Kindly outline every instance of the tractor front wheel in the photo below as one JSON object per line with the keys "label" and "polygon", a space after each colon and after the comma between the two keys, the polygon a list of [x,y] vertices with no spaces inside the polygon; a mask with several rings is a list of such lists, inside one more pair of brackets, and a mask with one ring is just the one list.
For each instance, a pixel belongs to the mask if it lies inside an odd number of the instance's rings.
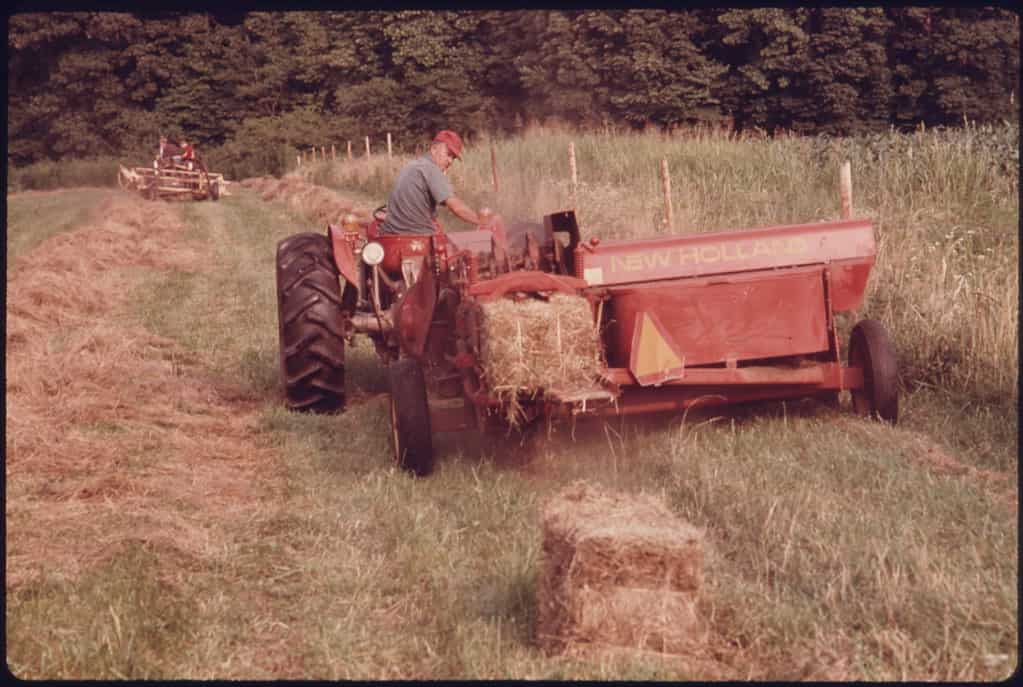
{"label": "tractor front wheel", "polygon": [[344,368],[344,346],[345,316],[339,282],[339,273],[334,262],[329,241],[323,234],[301,233],[281,241],[277,250],[277,279],[280,357],[281,373],[288,407],[293,410],[327,413],[343,410],[345,401]]}
{"label": "tractor front wheel", "polygon": [[859,415],[876,416],[892,424],[896,424],[898,417],[898,393],[897,364],[894,349],[886,331],[880,322],[868,319],[860,322],[854,327],[850,337],[848,360],[850,367],[861,367],[863,372],[863,388],[851,390],[854,409]]}
{"label": "tractor front wheel", "polygon": [[391,392],[391,409],[392,439],[395,458],[399,466],[419,476],[426,476],[433,470],[434,459],[426,387],[422,366],[415,359],[405,358],[393,362],[388,369]]}

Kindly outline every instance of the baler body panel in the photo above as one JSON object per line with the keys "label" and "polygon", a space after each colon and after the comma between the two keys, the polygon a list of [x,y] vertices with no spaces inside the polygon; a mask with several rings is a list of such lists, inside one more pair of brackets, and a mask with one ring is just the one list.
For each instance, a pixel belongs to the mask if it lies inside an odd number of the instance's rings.
{"label": "baler body panel", "polygon": [[[645,313],[653,314],[659,322],[661,333],[668,339],[667,344],[679,352],[685,367],[816,353],[829,350],[828,323],[822,267],[762,271],[722,276],[672,280],[608,288],[610,299],[606,307],[605,350],[609,367],[629,367],[636,343],[636,325]],[[649,337],[657,334],[656,330],[646,330]]]}
{"label": "baler body panel", "polygon": [[821,223],[779,226],[640,240],[601,241],[597,245],[582,243],[576,250],[576,273],[593,286],[613,286],[822,264],[832,266],[832,301],[837,310],[858,307],[876,252],[872,225],[863,219]]}

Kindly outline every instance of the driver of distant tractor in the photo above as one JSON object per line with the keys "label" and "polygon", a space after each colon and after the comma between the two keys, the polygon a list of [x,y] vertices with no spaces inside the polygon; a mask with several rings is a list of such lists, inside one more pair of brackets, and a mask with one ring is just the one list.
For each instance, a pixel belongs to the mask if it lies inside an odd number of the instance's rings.
{"label": "driver of distant tractor", "polygon": [[180,144],[181,150],[181,161],[186,165],[189,170],[193,169],[193,164],[196,159],[194,147],[185,140],[181,140]]}
{"label": "driver of distant tractor", "polygon": [[176,156],[180,155],[181,151],[176,145],[168,141],[167,136],[160,136],[160,144],[157,159],[154,163],[154,167],[158,166],[159,161],[168,159],[172,159]]}
{"label": "driver of distant tractor", "polygon": [[481,223],[480,216],[463,201],[454,195],[452,187],[447,177],[447,170],[455,159],[459,159],[463,148],[462,140],[455,131],[441,130],[434,138],[427,154],[410,162],[400,172],[386,204],[386,217],[379,227],[379,233],[384,235],[405,234],[433,234],[441,229],[436,219],[438,205],[445,205],[457,218],[477,226]]}

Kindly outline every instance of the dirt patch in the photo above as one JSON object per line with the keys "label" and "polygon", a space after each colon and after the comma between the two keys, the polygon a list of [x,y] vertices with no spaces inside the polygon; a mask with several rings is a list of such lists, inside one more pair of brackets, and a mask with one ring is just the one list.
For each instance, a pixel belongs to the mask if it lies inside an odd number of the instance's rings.
{"label": "dirt patch", "polygon": [[73,578],[107,559],[127,541],[142,541],[155,550],[171,553],[166,575],[172,579],[188,573],[172,561],[213,561],[230,549],[232,529],[244,529],[273,495],[276,469],[272,453],[251,440],[257,407],[242,391],[207,376],[200,362],[174,342],[129,323],[125,312],[141,269],[203,270],[209,265],[200,248],[183,242],[184,227],[171,206],[120,195],[105,202],[92,223],[49,239],[15,261],[7,278],[6,389],[6,582],[9,589],[49,574]]}

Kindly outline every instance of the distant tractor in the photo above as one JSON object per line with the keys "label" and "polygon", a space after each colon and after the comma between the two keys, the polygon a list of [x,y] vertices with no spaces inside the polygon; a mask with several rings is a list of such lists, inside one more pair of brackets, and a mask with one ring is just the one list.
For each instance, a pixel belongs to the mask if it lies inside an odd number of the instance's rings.
{"label": "distant tractor", "polygon": [[[692,406],[805,397],[837,398],[839,391],[850,390],[855,411],[894,423],[899,415],[896,356],[883,325],[866,319],[853,327],[844,362],[834,314],[859,308],[876,255],[871,222],[857,219],[631,240],[581,240],[574,211],[547,214],[541,224],[505,224],[488,213],[477,230],[419,236],[380,235],[378,228],[387,208],[379,208],[367,224],[348,216],[322,233],[299,233],[280,242],[276,252],[281,372],[287,404],[290,409],[330,413],[345,406],[345,347],[358,333],[372,340],[390,378],[393,445],[397,463],[420,476],[430,472],[434,464],[432,433],[531,421],[556,415],[618,415],[682,410]],[[569,346],[590,346],[581,354],[596,363],[574,379],[556,378],[558,372],[577,368],[544,362],[543,355],[558,356]],[[494,381],[517,366],[532,369],[533,381],[519,385]],[[557,309],[584,304],[585,324],[569,331],[569,317]],[[541,313],[543,323],[515,319],[515,308]],[[492,312],[507,304],[513,319],[497,323]],[[520,345],[500,359],[498,347]]]}
{"label": "distant tractor", "polygon": [[226,193],[227,183],[222,174],[209,172],[200,160],[185,162],[164,158],[154,161],[153,167],[136,167],[130,169],[119,165],[118,180],[119,185],[122,189],[140,192],[147,199],[168,199],[217,200]]}

